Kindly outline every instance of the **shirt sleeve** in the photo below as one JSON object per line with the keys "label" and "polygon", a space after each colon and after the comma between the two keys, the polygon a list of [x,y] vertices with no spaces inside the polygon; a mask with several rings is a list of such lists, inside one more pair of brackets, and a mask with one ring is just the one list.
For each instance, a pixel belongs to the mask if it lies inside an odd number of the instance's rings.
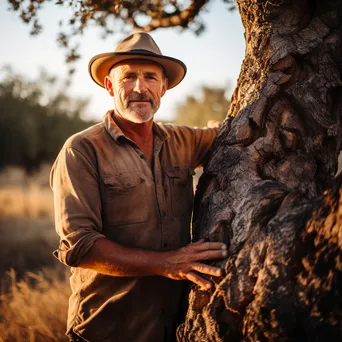
{"label": "shirt sleeve", "polygon": [[92,246],[97,239],[105,237],[102,233],[102,222],[101,213],[102,209],[99,185],[99,177],[96,168],[87,156],[78,149],[70,147],[64,147],[61,151],[52,169],[50,178],[51,186],[54,194],[55,224],[56,230],[60,238],[60,243],[59,247],[53,254],[63,263],[69,266],[77,267],[83,257]]}
{"label": "shirt sleeve", "polygon": [[194,151],[192,159],[193,168],[196,168],[202,165],[213,142],[217,135],[219,131],[219,128],[213,128],[195,129],[195,128],[191,130],[193,130],[194,138]]}

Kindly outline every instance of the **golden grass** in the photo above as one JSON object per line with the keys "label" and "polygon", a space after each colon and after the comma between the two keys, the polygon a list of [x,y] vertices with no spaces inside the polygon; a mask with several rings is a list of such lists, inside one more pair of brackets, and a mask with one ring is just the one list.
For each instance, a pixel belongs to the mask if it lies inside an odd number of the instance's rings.
{"label": "golden grass", "polygon": [[0,174],[0,316],[0,342],[59,342],[68,341],[65,335],[67,314],[68,300],[70,289],[68,282],[69,270],[58,262],[52,255],[53,250],[57,248],[59,240],[54,228],[53,217],[53,199],[52,192],[48,186],[49,166],[45,166],[42,170],[31,176],[26,175],[24,171],[18,168],[9,168]]}
{"label": "golden grass", "polygon": [[69,270],[52,256],[52,251],[58,247],[58,238],[54,230],[52,219],[7,218],[0,220],[0,261],[0,342],[47,342],[68,341],[65,336],[68,299],[70,288],[68,281]]}
{"label": "golden grass", "polygon": [[52,274],[52,279],[49,280],[47,276],[42,272],[36,274],[28,272],[22,280],[17,280],[14,270],[9,271],[9,278],[8,283],[3,287],[9,287],[6,292],[1,294],[0,299],[0,342],[57,342],[68,341],[65,332],[69,287],[66,273],[64,278],[60,279]]}

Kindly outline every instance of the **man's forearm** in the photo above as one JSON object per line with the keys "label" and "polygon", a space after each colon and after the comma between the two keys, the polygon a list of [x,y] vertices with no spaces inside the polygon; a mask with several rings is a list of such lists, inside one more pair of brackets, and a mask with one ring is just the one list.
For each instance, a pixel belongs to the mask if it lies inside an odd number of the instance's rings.
{"label": "man's forearm", "polygon": [[110,240],[104,238],[97,240],[88,252],[82,259],[79,265],[79,267],[91,269],[99,273],[114,276],[126,277],[139,276],[161,275],[161,272],[163,260],[162,254],[166,252],[159,252],[134,248],[129,248],[116,243]]}

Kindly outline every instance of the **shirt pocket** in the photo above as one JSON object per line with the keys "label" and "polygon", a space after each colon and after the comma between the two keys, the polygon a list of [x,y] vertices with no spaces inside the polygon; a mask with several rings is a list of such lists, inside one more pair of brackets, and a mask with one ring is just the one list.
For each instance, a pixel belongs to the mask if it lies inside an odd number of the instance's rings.
{"label": "shirt pocket", "polygon": [[148,216],[148,207],[146,199],[146,184],[144,179],[137,174],[129,173],[122,173],[117,175],[104,176],[103,180],[105,187],[105,196],[104,200],[105,212],[105,219],[109,225],[122,225],[143,222],[147,220]]}
{"label": "shirt pocket", "polygon": [[169,182],[171,202],[172,211],[174,216],[190,215],[192,211],[194,194],[193,193],[193,178],[192,176],[196,173],[190,168],[176,168],[174,169],[168,169],[164,170]]}

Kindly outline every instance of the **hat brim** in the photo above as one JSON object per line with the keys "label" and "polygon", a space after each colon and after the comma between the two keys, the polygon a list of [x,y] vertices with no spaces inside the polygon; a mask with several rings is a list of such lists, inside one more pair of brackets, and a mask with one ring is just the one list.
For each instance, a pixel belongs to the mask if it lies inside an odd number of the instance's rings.
{"label": "hat brim", "polygon": [[91,77],[94,81],[96,83],[102,87],[104,87],[104,78],[108,75],[111,68],[116,64],[125,60],[134,59],[141,59],[153,61],[161,65],[165,70],[168,80],[168,89],[173,88],[181,82],[185,76],[187,69],[184,63],[177,59],[166,56],[160,56],[152,53],[144,52],[114,52],[110,53],[105,53],[94,56],[89,62],[88,69]]}

